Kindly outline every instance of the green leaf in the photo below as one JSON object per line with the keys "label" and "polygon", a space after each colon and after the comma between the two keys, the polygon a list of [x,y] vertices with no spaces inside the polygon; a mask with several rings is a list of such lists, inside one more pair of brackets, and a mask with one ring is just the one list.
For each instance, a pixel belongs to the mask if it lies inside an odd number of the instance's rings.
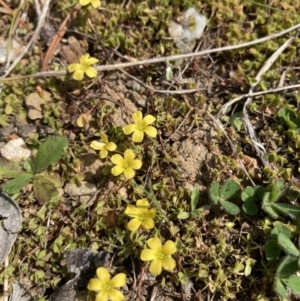
{"label": "green leaf", "polygon": [[58,193],[54,183],[43,176],[39,176],[34,178],[33,185],[34,195],[40,204],[42,204],[51,200],[51,198],[57,196]]}
{"label": "green leaf", "polygon": [[281,226],[277,226],[273,228],[271,232],[272,238],[273,238],[277,240],[277,237],[279,233],[282,233],[289,238],[291,237],[291,232],[289,228],[285,225],[279,225]]}
{"label": "green leaf", "polygon": [[241,120],[241,116],[242,118],[243,114],[242,112],[238,112],[234,114],[230,117],[230,122],[231,126],[233,126],[236,130],[240,131],[243,127],[243,122]]}
{"label": "green leaf", "polygon": [[248,214],[249,215],[253,215],[257,214],[258,210],[258,208],[254,201],[250,200],[244,203],[242,207],[243,207],[244,212]]}
{"label": "green leaf", "polygon": [[196,209],[192,211],[191,214],[193,217],[200,217],[200,212],[202,212],[198,209]]}
{"label": "green leaf", "polygon": [[270,217],[274,219],[278,219],[279,217],[278,213],[277,211],[273,209],[272,204],[273,203],[269,203],[269,198],[270,192],[266,192],[264,197],[263,200],[262,204],[262,208]]}
{"label": "green leaf", "polygon": [[220,201],[220,205],[224,208],[225,211],[232,215],[236,215],[240,213],[240,208],[235,204],[231,202],[227,201]]}
{"label": "green leaf", "polygon": [[288,255],[287,257],[286,255],[277,268],[276,273],[276,277],[283,278],[289,277],[290,276],[294,274],[298,269],[298,259],[294,257]]}
{"label": "green leaf", "polygon": [[298,257],[300,254],[299,250],[298,250],[294,244],[285,234],[281,233],[279,233],[277,239],[278,244],[283,250],[287,255],[292,255],[290,256]]}
{"label": "green leaf", "polygon": [[23,173],[11,180],[6,183],[2,188],[4,192],[10,195],[11,195],[18,192],[25,186],[29,183],[31,182],[33,175],[28,173]]}
{"label": "green leaf", "polygon": [[233,197],[237,195],[240,191],[240,185],[236,182],[235,181],[230,179],[231,180],[226,181],[222,187],[220,193],[220,197],[224,199],[225,200]]}
{"label": "green leaf", "polygon": [[278,244],[276,240],[271,239],[271,240],[266,241],[264,248],[265,248],[266,258],[269,261],[277,260],[279,258],[282,251]]}
{"label": "green leaf", "polygon": [[293,275],[287,278],[283,279],[282,280],[289,289],[291,289],[292,292],[298,296],[300,295],[300,277],[295,275]]}
{"label": "green leaf", "polygon": [[209,195],[212,201],[217,205],[218,205],[220,198],[220,184],[218,182],[214,182],[214,184],[213,182],[209,189]]}
{"label": "green leaf", "polygon": [[275,278],[274,285],[274,289],[277,294],[281,297],[284,298],[288,298],[288,293],[285,286],[284,285],[279,278]]}
{"label": "green leaf", "polygon": [[264,195],[266,191],[266,189],[265,188],[258,185],[254,187],[250,186],[247,186],[244,190],[241,195],[241,199],[245,202],[247,201],[251,201],[262,200]]}
{"label": "green leaf", "polygon": [[180,212],[177,216],[178,219],[187,219],[189,217],[189,213],[187,212]]}
{"label": "green leaf", "polygon": [[271,206],[279,212],[292,219],[296,219],[300,217],[300,207],[292,204],[282,203],[276,203]]}
{"label": "green leaf", "polygon": [[241,194],[241,199],[245,202],[250,200],[254,200],[255,191],[253,187],[251,186],[247,186],[243,191]]}
{"label": "green leaf", "polygon": [[0,157],[0,179],[3,178],[9,179],[14,178],[19,175],[23,172],[21,167],[19,163],[18,162],[10,161],[9,161],[2,157]]}
{"label": "green leaf", "polygon": [[51,165],[55,164],[63,157],[64,153],[64,149],[66,149],[68,145],[68,141],[65,137],[59,136],[49,136],[40,146],[38,152],[32,163],[33,170],[35,174],[39,173],[45,170]]}
{"label": "green leaf", "polygon": [[191,211],[194,211],[195,210],[198,203],[200,194],[199,189],[195,187],[192,192],[191,197]]}
{"label": "green leaf", "polygon": [[275,183],[271,184],[270,187],[269,202],[272,203],[276,202],[279,199],[286,187],[285,185],[285,181],[281,180],[276,180]]}

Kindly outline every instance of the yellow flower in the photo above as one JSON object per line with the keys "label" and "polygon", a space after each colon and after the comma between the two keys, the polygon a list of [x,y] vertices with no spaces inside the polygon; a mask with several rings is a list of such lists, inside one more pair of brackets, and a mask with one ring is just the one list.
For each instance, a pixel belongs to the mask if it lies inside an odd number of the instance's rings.
{"label": "yellow flower", "polygon": [[148,211],[149,203],[147,199],[141,199],[136,202],[137,206],[136,207],[131,205],[128,206],[125,211],[126,212],[124,213],[133,218],[128,224],[127,226],[130,231],[136,231],[141,225],[144,229],[148,230],[153,228],[154,226],[154,218],[156,213],[156,209],[154,208],[153,208],[149,210]]}
{"label": "yellow flower", "polygon": [[93,78],[97,76],[97,71],[92,67],[90,66],[100,61],[97,59],[92,57],[88,57],[91,55],[87,54],[85,54],[81,56],[79,60],[80,62],[79,64],[77,63],[70,64],[68,67],[68,71],[72,73],[73,72],[74,72],[73,77],[76,80],[81,81],[83,78],[85,73],[88,77]]}
{"label": "yellow flower", "polygon": [[127,149],[124,154],[124,159],[121,155],[117,154],[116,154],[111,157],[111,160],[116,166],[113,167],[111,171],[114,176],[117,176],[123,173],[124,173],[124,176],[128,179],[132,179],[135,175],[135,170],[136,170],[140,169],[142,165],[142,161],[137,159],[134,159],[135,155],[133,151],[129,149]]}
{"label": "yellow flower", "polygon": [[97,293],[95,301],[108,301],[108,297],[111,301],[120,301],[124,300],[124,296],[123,293],[116,289],[114,289],[125,285],[126,280],[126,276],[124,273],[120,273],[115,276],[111,279],[109,273],[107,269],[103,267],[101,267],[97,269],[96,273],[98,278],[94,278],[90,279],[88,286],[88,290],[96,291]]}
{"label": "yellow flower", "polygon": [[157,275],[161,274],[162,268],[168,271],[172,272],[176,266],[176,261],[170,256],[176,252],[176,246],[173,241],[169,240],[162,246],[161,239],[155,237],[148,240],[147,243],[150,249],[146,249],[142,250],[140,257],[142,261],[152,261],[149,270],[152,274]]}
{"label": "yellow flower", "polygon": [[100,132],[100,136],[103,142],[96,141],[92,141],[92,142],[90,145],[90,147],[96,150],[100,150],[100,158],[103,159],[107,157],[108,153],[108,151],[112,151],[116,150],[117,147],[115,143],[111,142],[109,142],[107,135],[106,135],[102,132]]}
{"label": "yellow flower", "polygon": [[135,142],[142,142],[144,137],[144,133],[145,133],[149,136],[154,138],[157,134],[157,129],[152,126],[148,126],[152,123],[157,119],[153,116],[152,115],[148,115],[143,118],[142,112],[138,111],[132,115],[132,116],[134,123],[135,124],[130,124],[123,127],[123,132],[127,135],[131,134],[133,131],[132,140]]}
{"label": "yellow flower", "polygon": [[89,4],[93,4],[92,5],[95,9],[99,8],[101,4],[100,0],[79,0],[79,2],[81,6],[85,6]]}

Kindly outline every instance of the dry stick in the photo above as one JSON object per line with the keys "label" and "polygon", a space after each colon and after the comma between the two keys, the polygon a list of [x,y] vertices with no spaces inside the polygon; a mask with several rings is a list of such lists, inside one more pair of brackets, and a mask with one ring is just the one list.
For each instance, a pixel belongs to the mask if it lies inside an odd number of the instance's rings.
{"label": "dry stick", "polygon": [[[0,0],[0,4],[13,16],[14,15],[14,11],[4,2],[2,1],[4,0]],[[18,22],[26,29],[30,32],[32,31],[31,29],[22,19],[18,18],[17,22]]]}
{"label": "dry stick", "polygon": [[6,71],[2,77],[0,79],[6,77],[15,67],[18,64],[25,54],[34,43],[38,37],[42,28],[43,24],[44,26],[45,19],[49,9],[49,7],[51,0],[45,0],[45,4],[44,4],[42,12],[39,19],[37,27],[32,37],[29,42],[26,46],[22,52],[15,60]]}
{"label": "dry stick", "polygon": [[255,92],[251,94],[248,93],[246,94],[241,95],[228,102],[222,106],[217,115],[217,118],[221,117],[219,116],[225,114],[226,111],[228,107],[244,98],[248,97],[249,96],[253,97],[260,96],[266,94],[274,94],[274,93],[283,91],[288,90],[300,88],[300,84],[295,84],[297,85],[293,85],[282,87],[272,89],[263,91]]}
{"label": "dry stick", "polygon": [[252,185],[255,186],[255,184],[254,182],[247,171],[241,159],[239,158],[236,147],[235,146],[232,142],[231,140],[224,129],[223,126],[220,121],[213,116],[208,112],[207,113],[212,120],[216,126],[218,128],[221,130],[227,139],[231,148],[233,152],[236,156],[239,163],[245,173],[249,179]]}
{"label": "dry stick", "polygon": [[62,39],[66,32],[68,23],[69,22],[74,18],[81,7],[81,6],[82,5],[78,4],[74,7],[73,11],[69,14],[67,16],[62,23],[59,28],[56,34],[52,40],[51,43],[48,48],[45,56],[43,61],[42,68],[41,70],[44,71],[47,69],[48,63],[54,51]]}
{"label": "dry stick", "polygon": [[[202,90],[203,90],[206,88],[183,90],[170,91],[166,90],[158,90],[153,88],[134,76],[130,74],[124,70],[123,69],[119,69],[119,71],[126,75],[128,77],[139,83],[144,87],[156,93],[169,94],[182,94],[193,93]],[[104,44],[103,44],[99,35],[95,29],[89,18],[88,21],[88,22],[94,32],[97,37],[98,41],[100,44],[104,52],[110,63],[114,62],[111,60],[107,51]]]}
{"label": "dry stick", "polygon": [[[296,25],[278,33],[272,34],[263,38],[252,41],[239,44],[201,51],[199,52],[176,55],[145,60],[134,62],[116,64],[99,66],[95,68],[98,71],[114,70],[129,67],[150,64],[158,63],[177,60],[197,56],[201,56],[213,53],[243,48],[253,45],[261,43],[280,37],[290,32],[300,28],[300,23]],[[60,71],[55,71],[41,72],[30,75],[10,78],[0,79],[3,82],[7,81],[23,79],[28,78],[42,77],[46,77],[63,76],[67,74],[67,70],[62,70]]]}
{"label": "dry stick", "polygon": [[245,126],[246,131],[251,139],[252,145],[264,166],[270,165],[268,161],[265,157],[266,151],[264,147],[260,142],[253,128],[247,111],[247,107],[249,106],[253,99],[252,95],[256,87],[261,80],[263,74],[269,70],[271,66],[282,52],[288,47],[295,38],[292,37],[286,41],[279,49],[277,49],[265,63],[259,71],[255,78],[256,82],[252,85],[249,91],[249,96],[244,104],[243,109],[243,116],[242,120]]}
{"label": "dry stick", "polygon": [[145,83],[134,76],[130,74],[124,70],[123,69],[119,69],[122,73],[139,83],[146,88],[156,93],[167,94],[185,94],[192,93],[203,90],[206,90],[206,88],[202,88],[183,90],[158,90],[146,84]]}

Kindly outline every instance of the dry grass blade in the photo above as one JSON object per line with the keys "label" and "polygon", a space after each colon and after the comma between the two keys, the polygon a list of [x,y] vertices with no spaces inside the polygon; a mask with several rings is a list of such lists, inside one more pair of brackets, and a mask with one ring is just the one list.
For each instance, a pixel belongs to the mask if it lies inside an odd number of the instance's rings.
{"label": "dry grass blade", "polygon": [[251,124],[247,110],[247,108],[254,98],[250,96],[252,95],[256,87],[261,80],[262,77],[265,72],[268,71],[271,66],[282,52],[288,47],[294,39],[292,36],[291,38],[286,41],[279,49],[274,52],[272,56],[268,59],[259,71],[256,77],[255,76],[256,81],[251,87],[248,94],[249,96],[246,101],[243,107],[243,116],[242,120],[244,124],[251,141],[254,149],[264,165],[269,165],[268,161],[265,157],[266,150],[265,149],[257,137],[252,125]]}
{"label": "dry grass blade", "polygon": [[[103,71],[114,70],[122,68],[152,64],[164,62],[168,61],[172,61],[198,56],[203,56],[211,53],[215,53],[219,52],[226,51],[243,48],[247,47],[261,43],[283,36],[292,31],[296,30],[300,28],[300,23],[280,32],[258,39],[252,41],[239,44],[216,48],[202,51],[193,53],[189,53],[185,54],[168,56],[133,62],[108,65],[99,66],[95,68],[98,71]],[[11,80],[16,80],[28,78],[41,77],[49,77],[64,76],[68,73],[65,69],[60,71],[55,71],[41,72],[26,76],[16,77],[12,78],[0,79],[3,82]]]}

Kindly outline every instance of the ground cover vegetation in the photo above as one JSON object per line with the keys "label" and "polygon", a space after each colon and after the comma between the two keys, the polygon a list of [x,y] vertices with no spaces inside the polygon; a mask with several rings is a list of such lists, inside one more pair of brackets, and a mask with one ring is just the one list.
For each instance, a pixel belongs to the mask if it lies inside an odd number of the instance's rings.
{"label": "ground cover vegetation", "polygon": [[[300,134],[299,87],[299,36],[300,20],[300,0],[252,1],[248,0],[178,1],[110,1],[88,0],[5,1],[0,1],[1,36],[7,63],[7,54],[18,48],[24,57],[11,69],[9,64],[3,65],[0,100],[0,127],[1,149],[7,142],[22,137],[31,155],[25,160],[17,161],[0,158],[0,180],[2,191],[16,201],[21,211],[22,225],[12,249],[0,269],[0,285],[7,294],[13,294],[13,284],[20,282],[25,288],[21,300],[95,300],[99,301],[144,300],[298,300],[300,292],[299,190],[300,186],[299,163]],[[174,21],[191,31],[206,19],[206,29],[200,38],[176,40],[169,30]],[[192,8],[203,15],[187,17],[183,13]],[[33,36],[38,32],[34,45],[26,52],[25,47]],[[3,41],[12,42],[18,36],[18,46],[9,47]],[[45,6],[49,5],[43,24],[39,29]],[[234,47],[264,37],[265,41]],[[170,55],[199,53],[174,59]],[[156,63],[152,58],[162,58]]]}

